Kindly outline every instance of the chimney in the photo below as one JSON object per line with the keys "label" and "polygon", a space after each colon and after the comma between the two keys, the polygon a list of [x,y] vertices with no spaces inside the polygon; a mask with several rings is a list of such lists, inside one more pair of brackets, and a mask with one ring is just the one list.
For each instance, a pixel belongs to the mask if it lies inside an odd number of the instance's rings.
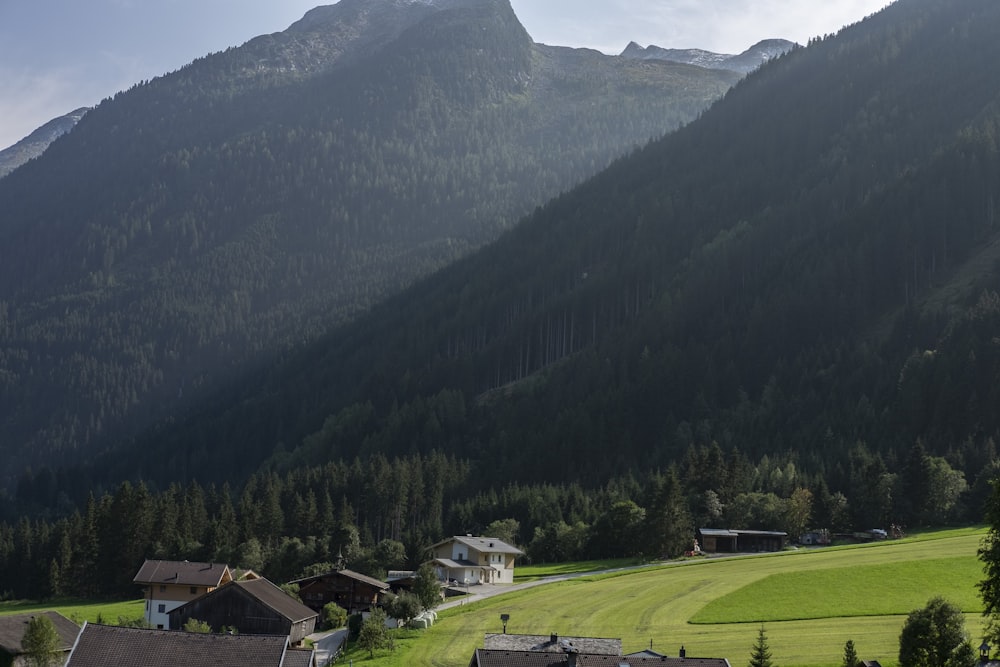
{"label": "chimney", "polygon": [[683,659],[684,658],[686,657],[686,651],[683,645],[681,645],[679,653],[679,657]]}

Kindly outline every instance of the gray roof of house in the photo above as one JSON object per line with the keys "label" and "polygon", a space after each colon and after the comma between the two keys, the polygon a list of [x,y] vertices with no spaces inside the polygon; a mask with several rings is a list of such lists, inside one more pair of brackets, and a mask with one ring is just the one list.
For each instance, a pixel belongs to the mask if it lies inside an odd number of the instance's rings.
{"label": "gray roof of house", "polygon": [[185,667],[283,667],[288,636],[209,634],[85,624],[69,657],[66,667],[173,667],[181,665]]}
{"label": "gray roof of house", "polygon": [[455,536],[432,545],[431,549],[455,541],[465,545],[482,553],[504,553],[516,555],[524,555],[523,551],[497,538],[491,537]]}
{"label": "gray roof of house", "polygon": [[0,649],[11,655],[17,655],[22,653],[21,641],[30,620],[34,617],[40,615],[46,616],[52,621],[59,636],[61,650],[68,650],[72,647],[80,631],[80,626],[57,612],[53,611],[42,611],[0,616]]}
{"label": "gray roof of house", "polygon": [[491,569],[490,566],[482,566],[474,562],[467,560],[457,560],[445,558],[436,558],[432,562],[437,563],[449,569],[455,569],[460,568],[486,570]]}
{"label": "gray roof of house", "polygon": [[[581,667],[634,667],[658,665],[672,667],[730,667],[728,660],[722,658],[716,659],[694,658],[630,656],[578,653],[576,657],[576,666]],[[567,658],[565,654],[546,652],[476,649],[469,667],[567,667]]]}
{"label": "gray roof of house", "polygon": [[182,561],[146,560],[132,581],[137,584],[169,584],[212,587],[220,585],[229,567],[225,564]]}
{"label": "gray roof of house", "polygon": [[490,650],[545,652],[565,653],[568,647],[581,653],[622,656],[621,638],[563,637],[556,635],[530,635],[487,633],[484,638],[484,648]]}
{"label": "gray roof of house", "polygon": [[315,651],[312,649],[289,649],[286,653],[282,667],[313,667],[315,662]]}

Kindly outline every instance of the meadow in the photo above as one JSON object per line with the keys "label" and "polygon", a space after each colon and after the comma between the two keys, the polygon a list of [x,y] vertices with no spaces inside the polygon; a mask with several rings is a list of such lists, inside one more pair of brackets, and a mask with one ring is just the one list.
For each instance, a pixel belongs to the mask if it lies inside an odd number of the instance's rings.
{"label": "meadow", "polygon": [[592,575],[506,594],[440,612],[438,624],[426,631],[405,631],[397,636],[395,652],[379,652],[369,661],[367,653],[350,651],[343,660],[374,667],[424,665],[465,667],[486,633],[502,632],[500,613],[509,614],[508,633],[621,638],[625,653],[650,648],[674,656],[683,645],[689,657],[725,657],[736,667],[746,663],[762,622],[777,666],[836,667],[841,663],[845,641],[853,640],[861,660],[877,660],[885,667],[897,665],[898,637],[907,614],[939,594],[966,612],[966,625],[975,647],[981,642],[982,606],[975,588],[983,573],[975,554],[985,529],[961,529],[866,545],[797,550],[773,554],[727,558],[703,558],[607,575]]}
{"label": "meadow", "polygon": [[10,601],[0,602],[0,615],[6,615],[49,610],[53,610],[74,621],[81,624],[85,621],[96,623],[118,624],[120,620],[130,620],[142,619],[144,615],[144,600],[140,599],[128,601],[111,601],[99,602],[83,600],[63,599],[41,603],[17,601]]}

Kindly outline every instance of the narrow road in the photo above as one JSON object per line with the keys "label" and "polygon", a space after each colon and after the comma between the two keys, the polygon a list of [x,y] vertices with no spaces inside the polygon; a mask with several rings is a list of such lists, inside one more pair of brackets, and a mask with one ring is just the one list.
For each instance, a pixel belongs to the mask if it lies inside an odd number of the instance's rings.
{"label": "narrow road", "polygon": [[348,630],[345,628],[312,634],[308,638],[313,641],[316,654],[316,664],[320,667],[325,667],[336,654],[337,651],[346,639]]}

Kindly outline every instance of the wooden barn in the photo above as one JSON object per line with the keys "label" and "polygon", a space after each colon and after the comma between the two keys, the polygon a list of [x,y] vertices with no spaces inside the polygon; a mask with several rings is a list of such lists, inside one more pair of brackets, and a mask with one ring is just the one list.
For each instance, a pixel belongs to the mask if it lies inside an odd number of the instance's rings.
{"label": "wooden barn", "polygon": [[181,629],[192,618],[209,624],[214,632],[219,632],[226,628],[233,628],[240,635],[286,635],[291,645],[298,645],[314,631],[318,614],[287,594],[268,580],[263,578],[253,580],[232,582],[185,604],[169,613],[171,630]]}
{"label": "wooden barn", "polygon": [[321,611],[326,604],[333,602],[351,613],[368,611],[378,605],[381,595],[388,591],[391,586],[384,582],[348,569],[340,568],[321,574],[289,582],[299,585],[299,594],[304,603],[317,612]]}

